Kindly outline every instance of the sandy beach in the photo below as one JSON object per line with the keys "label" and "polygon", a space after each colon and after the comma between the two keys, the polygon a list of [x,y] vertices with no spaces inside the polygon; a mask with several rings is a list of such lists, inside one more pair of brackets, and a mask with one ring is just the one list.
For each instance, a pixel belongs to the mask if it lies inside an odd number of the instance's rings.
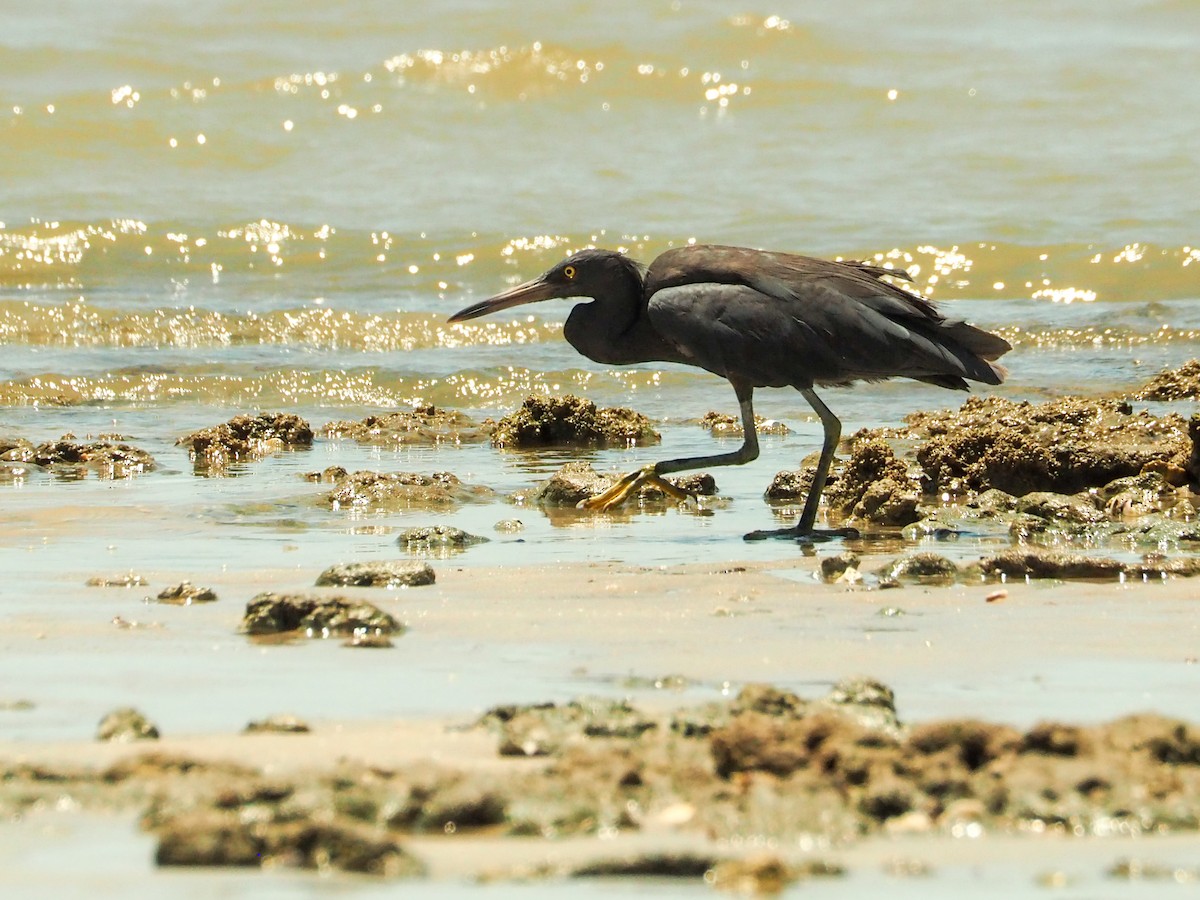
{"label": "sandy beach", "polygon": [[[375,653],[404,653],[411,642],[466,648],[444,677],[465,677],[475,665],[493,666],[487,654],[473,662],[470,649],[486,635],[488,651],[537,670],[546,682],[592,683],[606,696],[629,696],[650,716],[729,697],[753,683],[785,685],[813,699],[844,678],[868,675],[892,688],[904,728],[940,720],[971,719],[1028,729],[1045,721],[1087,726],[1146,710],[1186,718],[1193,712],[1200,673],[1193,584],[1179,578],[1153,583],[1021,583],[879,588],[821,583],[816,574],[823,549],[788,564],[739,562],[648,568],[607,563],[475,570],[441,562],[436,585],[397,591],[354,590],[409,626],[389,651],[273,646],[271,653],[341,652],[350,668]],[[968,834],[936,819],[902,818],[853,838],[798,821],[781,830],[718,835],[699,827],[688,797],[646,811],[646,821],[574,836],[504,837],[504,827],[463,828],[455,834],[414,833],[399,840],[447,891],[478,880],[555,880],[584,865],[614,858],[776,858],[796,865],[816,859],[845,868],[843,876],[822,880],[821,891],[847,896],[877,880],[951,896],[969,871],[983,889],[1052,884],[1095,886],[1124,858],[1174,873],[1145,883],[1162,887],[1195,873],[1194,837],[1163,834],[1072,835],[1069,828],[981,828]],[[159,741],[103,743],[92,740],[0,744],[4,806],[12,818],[4,827],[10,847],[6,880],[15,889],[34,877],[24,851],[66,852],[106,818],[146,860],[120,874],[132,884],[150,876],[153,844],[134,822],[155,794],[192,790],[186,779],[137,760],[166,758],[252,770],[265,778],[307,784],[338,770],[404,772],[431,765],[501,783],[554,765],[556,756],[499,756],[497,734],[476,725],[478,713],[376,721],[339,719],[335,702],[304,734],[164,733]],[[68,787],[46,773],[110,772],[123,764],[139,772],[119,790],[85,782]],[[140,641],[155,641],[157,629],[108,627],[102,637],[110,655],[138,653]],[[52,616],[27,619],[22,626],[50,655],[63,635]],[[189,616],[216,616],[233,631],[237,610],[212,604],[179,610]],[[282,572],[262,572],[242,593],[271,581],[278,588]],[[382,685],[350,680],[354,690],[380,690]],[[674,883],[703,889],[705,880],[689,877]],[[40,780],[20,775],[23,765],[41,771]],[[906,865],[929,877],[905,878]]]}

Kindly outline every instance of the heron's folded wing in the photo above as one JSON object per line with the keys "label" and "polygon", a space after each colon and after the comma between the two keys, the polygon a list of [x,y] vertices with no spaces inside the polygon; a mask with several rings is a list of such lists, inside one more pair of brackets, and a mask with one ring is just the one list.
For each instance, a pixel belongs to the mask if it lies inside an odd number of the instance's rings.
{"label": "heron's folded wing", "polygon": [[694,283],[660,289],[649,298],[646,310],[656,330],[697,365],[719,375],[744,379],[756,386],[811,386],[815,384],[838,384],[900,376],[926,380],[949,387],[964,387],[963,378],[998,383],[1002,374],[952,336],[957,323],[915,316],[910,312],[888,315],[893,303],[872,304],[853,297],[820,279],[814,279],[802,296],[768,294],[744,285]]}

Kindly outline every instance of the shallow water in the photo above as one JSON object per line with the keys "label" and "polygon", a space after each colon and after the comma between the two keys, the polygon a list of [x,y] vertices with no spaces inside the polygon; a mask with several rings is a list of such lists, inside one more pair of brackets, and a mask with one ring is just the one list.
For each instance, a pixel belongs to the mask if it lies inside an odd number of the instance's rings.
{"label": "shallow water", "polygon": [[[9,173],[0,214],[0,431],[36,441],[117,431],[154,454],[161,470],[123,483],[63,482],[42,474],[3,487],[4,610],[20,610],[20,583],[147,566],[202,575],[215,564],[238,571],[287,554],[319,561],[388,554],[389,538],[355,532],[361,524],[401,527],[431,518],[416,514],[358,518],[317,508],[298,474],[327,466],[454,472],[506,495],[579,455],[605,470],[624,470],[659,457],[711,452],[715,441],[689,421],[736,404],[718,378],[673,366],[609,369],[579,357],[560,337],[565,303],[449,326],[445,315],[590,243],[622,247],[644,259],[690,239],[872,258],[910,271],[920,291],[1014,342],[1002,395],[1033,398],[1124,390],[1200,352],[1200,260],[1191,150],[1200,141],[1200,20],[1188,3],[1005,5],[1003,9],[857,3],[849,10],[786,4],[750,15],[707,3],[568,4],[550,15],[473,1],[409,11],[373,1],[345,9],[265,2],[246,9],[184,1],[10,11],[0,43],[0,165]],[[628,451],[503,453],[480,447],[380,452],[337,441],[251,466],[227,481],[194,478],[176,437],[241,412],[287,409],[320,423],[423,402],[461,409],[478,418],[511,411],[529,392],[568,392],[641,410],[661,424],[662,446]],[[758,497],[776,470],[794,467],[819,444],[819,427],[801,397],[792,391],[759,391],[757,410],[794,428],[789,438],[766,440],[759,463],[718,473],[730,505],[707,515],[576,517],[517,510],[527,529],[458,557],[458,566],[607,558],[665,565],[707,553],[757,559],[789,556],[794,548],[740,543],[737,536],[778,518]],[[908,410],[955,405],[962,397],[922,385],[895,383],[826,392],[848,428],[897,423]],[[479,534],[515,512],[500,501],[443,517]]]}
{"label": "shallow water", "polygon": [[[21,740],[90,735],[98,716],[126,694],[150,699],[173,730],[206,730],[276,698],[294,669],[335,670],[343,656],[316,648],[251,648],[214,612],[125,657],[112,645],[110,618],[169,619],[175,611],[140,604],[169,581],[303,583],[331,562],[394,556],[396,530],[437,520],[493,539],[439,566],[615,560],[651,566],[707,559],[794,560],[794,545],[743,543],[741,534],[780,522],[760,496],[775,471],[794,467],[820,444],[820,426],[795,391],[759,391],[757,410],[794,428],[787,438],[766,438],[757,464],[714,473],[729,504],[713,510],[551,517],[498,500],[445,513],[365,515],[318,506],[320,487],[298,477],[326,466],[453,473],[507,495],[577,457],[616,472],[662,457],[712,452],[719,443],[692,422],[711,409],[734,411],[732,391],[720,379],[672,366],[612,370],[581,358],[560,338],[566,303],[450,326],[445,316],[588,245],[619,247],[644,260],[691,239],[877,260],[909,271],[919,291],[1014,343],[1001,395],[1032,399],[1125,391],[1200,353],[1200,256],[1194,150],[1200,143],[1200,6],[1176,1],[977,5],[782,2],[748,12],[709,2],[560,3],[553,9],[469,0],[434,5],[170,2],[5,5],[0,53],[0,433],[37,441],[117,431],[155,456],[160,470],[124,481],[64,481],[42,473],[0,487],[0,681],[6,696],[37,699],[33,715],[0,712],[0,736]],[[646,412],[664,433],[662,446],[597,452],[502,452],[481,446],[377,450],[335,440],[245,466],[232,478],[197,478],[175,438],[245,411],[290,410],[320,424],[428,402],[484,417],[511,411],[530,392],[566,392]],[[387,699],[359,695],[337,715],[430,714],[591,689],[566,662],[523,647],[536,666],[516,666],[481,636],[468,674],[442,678],[452,648],[419,643],[412,683]],[[897,382],[824,393],[847,428],[897,424],[908,411],[958,405],[961,395]],[[57,654],[35,650],[29,626],[50,609],[72,636]],[[122,594],[82,586],[85,578],[136,570],[153,584]],[[243,706],[226,707],[194,690],[204,680],[226,701],[240,682],[257,685]],[[982,534],[939,549],[966,558],[1003,540]],[[527,526],[518,536],[495,533],[493,523],[516,515]]]}

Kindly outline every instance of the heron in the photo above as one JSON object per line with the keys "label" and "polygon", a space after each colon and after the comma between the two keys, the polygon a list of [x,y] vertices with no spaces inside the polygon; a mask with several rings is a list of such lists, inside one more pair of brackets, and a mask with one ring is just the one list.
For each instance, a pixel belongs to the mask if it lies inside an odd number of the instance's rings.
{"label": "heron", "polygon": [[895,282],[912,280],[906,271],[855,261],[828,260],[798,254],[719,245],[691,244],[667,250],[646,266],[621,252],[595,248],[578,250],[537,277],[460,310],[447,321],[460,322],[524,304],[554,299],[580,298],[563,325],[565,339],[584,356],[605,366],[669,362],[698,367],[728,380],[737,398],[745,437],[741,446],[732,452],[659,461],[625,475],[608,490],[580,505],[599,510],[614,508],[645,484],[654,484],[677,498],[683,493],[662,476],[680,471],[749,463],[760,455],[752,402],[755,387],[795,387],[815,411],[823,427],[822,449],[802,512],[793,527],[746,535],[747,540],[778,535],[806,539],[853,533],[848,529],[815,529],[818,508],[841,433],[841,423],[813,389],[904,377],[950,389],[968,390],[968,380],[997,386],[1008,373],[996,360],[1012,348],[1004,338],[964,322],[946,318],[933,303]]}

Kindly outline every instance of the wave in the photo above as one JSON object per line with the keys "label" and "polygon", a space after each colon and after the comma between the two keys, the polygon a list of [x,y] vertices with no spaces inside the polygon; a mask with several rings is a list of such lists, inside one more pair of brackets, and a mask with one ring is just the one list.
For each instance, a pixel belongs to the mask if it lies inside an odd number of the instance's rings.
{"label": "wave", "polygon": [[[91,291],[131,285],[150,290],[169,290],[178,303],[187,303],[184,287],[239,283],[271,293],[298,296],[367,291],[444,301],[460,296],[492,293],[508,281],[531,276],[574,250],[588,246],[609,246],[647,260],[679,242],[643,235],[611,234],[603,230],[584,235],[400,234],[261,220],[210,228],[182,223],[148,223],[131,218],[96,222],[37,221],[22,225],[0,223],[0,287],[14,292],[44,290]],[[1050,303],[1197,298],[1200,248],[1135,242],[1119,246],[1068,244],[1035,247],[1014,243],[966,241],[956,245],[921,243],[887,248],[848,248],[841,258],[865,259],[909,272],[917,289],[933,299],[1027,299]]]}
{"label": "wave", "polygon": [[120,371],[88,376],[49,373],[0,383],[0,405],[54,407],[88,406],[157,407],[170,404],[200,404],[243,408],[304,407],[396,409],[428,405],[455,407],[514,408],[529,394],[552,395],[600,390],[635,392],[695,379],[692,375],[644,370],[593,372],[577,369],[542,371],[521,367],[461,370],[442,376],[403,375],[381,369],[278,369],[264,372],[249,366],[226,366],[219,375],[196,367],[176,372]]}

